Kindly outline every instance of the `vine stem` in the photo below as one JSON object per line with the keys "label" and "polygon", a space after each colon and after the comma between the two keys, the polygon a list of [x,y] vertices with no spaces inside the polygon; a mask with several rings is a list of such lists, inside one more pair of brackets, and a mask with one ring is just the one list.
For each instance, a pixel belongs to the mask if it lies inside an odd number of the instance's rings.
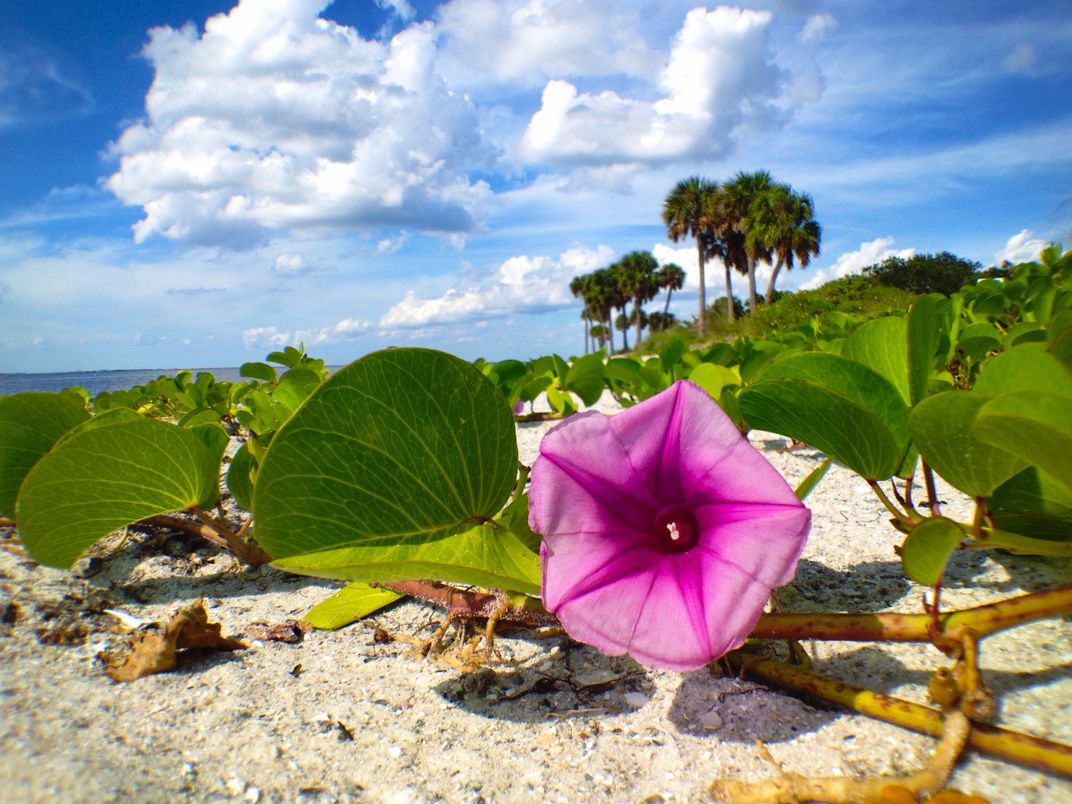
{"label": "vine stem", "polygon": [[248,565],[259,566],[271,561],[271,557],[259,547],[246,541],[215,518],[198,509],[193,509],[201,522],[196,522],[186,519],[169,515],[156,515],[139,521],[145,524],[178,530],[198,536],[231,552]]}
{"label": "vine stem", "polygon": [[934,476],[930,467],[921,457],[920,462],[928,496],[928,504],[932,516],[937,517],[941,516],[941,511]]}
{"label": "vine stem", "polygon": [[15,520],[4,517],[0,517],[0,526],[5,527],[14,527],[16,524]]}
{"label": "vine stem", "polygon": [[877,481],[869,479],[867,482],[884,506],[894,517],[897,521],[910,530],[919,521],[917,517],[910,516],[893,504],[893,503],[881,488]]}
{"label": "vine stem", "polygon": [[[936,736],[942,734],[942,714],[939,710],[909,701],[881,694],[774,660],[751,657],[736,651],[726,657],[734,671],[750,677],[812,698],[830,702],[920,733]],[[972,721],[969,745],[979,752],[1043,770],[1072,776],[1072,747],[988,724]]]}
{"label": "vine stem", "polygon": [[[749,636],[754,639],[782,639],[843,641],[930,642],[934,637],[932,615],[928,613],[879,612],[873,613],[764,613]],[[959,642],[968,629],[981,637],[1028,622],[1072,612],[1072,585],[1065,585],[970,608],[943,613],[938,618],[943,637]]]}

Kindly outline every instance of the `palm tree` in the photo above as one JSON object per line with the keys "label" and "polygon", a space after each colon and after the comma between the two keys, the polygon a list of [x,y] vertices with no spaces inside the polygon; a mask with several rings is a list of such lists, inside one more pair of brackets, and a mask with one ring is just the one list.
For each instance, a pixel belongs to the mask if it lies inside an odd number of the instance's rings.
{"label": "palm tree", "polygon": [[767,304],[772,303],[777,277],[782,268],[792,269],[795,258],[803,268],[809,264],[812,256],[820,254],[821,226],[813,218],[814,203],[808,194],[796,194],[788,184],[778,184],[756,199],[753,220],[754,227],[760,230],[762,239],[770,245],[776,260],[768,283],[765,298]]}
{"label": "palm tree", "polygon": [[772,246],[765,238],[763,229],[753,225],[756,204],[761,196],[771,191],[775,184],[769,171],[757,171],[750,173],[738,172],[732,180],[724,184],[722,188],[729,228],[735,230],[728,256],[737,270],[748,276],[750,308],[753,312],[758,304],[755,284],[755,266],[758,261],[770,262]]}
{"label": "palm tree", "polygon": [[719,188],[706,199],[704,210],[704,220],[707,225],[704,253],[707,259],[719,259],[723,262],[725,293],[725,306],[727,320],[732,323],[736,318],[732,286],[731,266],[736,264],[733,256],[740,250],[735,247],[736,231],[733,227],[733,219],[727,197],[722,188]]}
{"label": "palm tree", "polygon": [[683,269],[679,266],[670,262],[660,268],[657,275],[659,289],[667,292],[666,298],[662,314],[664,318],[669,314],[669,304],[674,290],[680,290],[683,288],[686,275]]}
{"label": "palm tree", "polygon": [[588,301],[589,290],[591,283],[591,276],[588,274],[572,278],[569,287],[571,292],[574,297],[581,299],[584,303],[584,307],[581,315],[584,325],[584,353],[588,355],[589,351],[590,330],[589,328],[592,312]]}
{"label": "palm tree", "polygon": [[589,298],[592,309],[605,328],[609,343],[609,353],[614,354],[614,346],[612,316],[612,310],[625,304],[619,300],[621,295],[614,277],[611,265],[592,272]]}
{"label": "palm tree", "polygon": [[649,251],[634,251],[624,256],[614,267],[615,274],[622,293],[633,301],[633,315],[636,326],[636,345],[640,343],[643,324],[642,305],[653,298],[658,293],[659,287],[657,273],[658,263]]}
{"label": "palm tree", "polygon": [[664,200],[662,216],[669,237],[674,243],[692,235],[696,240],[699,275],[699,306],[698,329],[701,338],[705,333],[705,313],[706,307],[705,284],[705,265],[707,245],[709,238],[707,214],[710,210],[711,199],[718,190],[718,184],[698,176],[692,176],[678,182]]}

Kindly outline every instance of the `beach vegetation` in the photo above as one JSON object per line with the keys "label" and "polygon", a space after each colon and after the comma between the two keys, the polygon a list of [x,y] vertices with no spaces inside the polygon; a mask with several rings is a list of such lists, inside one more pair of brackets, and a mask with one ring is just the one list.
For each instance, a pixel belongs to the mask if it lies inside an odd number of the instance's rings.
{"label": "beach vegetation", "polygon": [[[347,581],[347,586],[309,616],[334,628],[407,594],[448,607],[451,617],[486,617],[489,644],[497,622],[559,624],[573,637],[653,666],[685,669],[722,657],[735,671],[943,737],[933,774],[897,780],[916,793],[934,788],[966,745],[1068,775],[1068,747],[983,726],[997,704],[979,669],[980,639],[998,630],[1072,611],[1072,586],[1058,586],[959,612],[940,608],[945,567],[958,550],[1066,561],[1072,556],[1072,254],[1053,244],[1035,259],[953,290],[916,295],[867,275],[843,280],[835,289],[787,295],[747,316],[769,328],[713,343],[666,334],[654,354],[590,354],[474,363],[431,349],[401,348],[371,353],[332,374],[299,346],[243,367],[241,383],[183,372],[136,390],[89,399],[78,392],[0,396],[0,516],[15,529],[30,557],[50,566],[70,567],[86,550],[117,529],[152,523],[199,533],[251,565],[268,561],[287,571]],[[888,515],[905,577],[930,588],[920,612],[762,612],[771,589],[790,580],[808,527],[806,499],[834,461],[856,474]],[[801,643],[813,639],[931,642],[953,662],[933,675],[935,710],[882,703],[813,672]],[[816,449],[822,460],[793,493],[744,438],[755,429]],[[611,268],[576,285],[586,305],[600,299],[589,340],[615,309],[632,326],[648,290],[601,295],[583,289],[615,274]],[[515,424],[556,417],[533,468],[518,464]],[[937,476],[973,500],[968,521],[951,519],[937,491]],[[754,654],[750,642],[790,639],[789,661]],[[587,410],[608,392],[626,409],[610,418]],[[847,800],[865,800],[871,793],[853,786]],[[843,299],[854,292],[860,310],[847,312]],[[985,728],[989,741],[971,742]]]}

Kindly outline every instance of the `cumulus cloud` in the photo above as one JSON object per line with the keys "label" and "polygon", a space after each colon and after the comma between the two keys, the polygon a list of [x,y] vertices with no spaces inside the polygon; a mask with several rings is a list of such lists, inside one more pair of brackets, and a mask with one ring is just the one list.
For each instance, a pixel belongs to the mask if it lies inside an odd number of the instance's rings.
{"label": "cumulus cloud", "polygon": [[823,268],[816,272],[808,282],[800,286],[800,289],[812,289],[832,280],[858,273],[864,268],[881,262],[892,257],[906,259],[915,255],[915,248],[893,249],[894,237],[882,237],[869,242],[862,243],[859,249],[842,254],[829,268]]}
{"label": "cumulus cloud", "polygon": [[289,330],[271,326],[248,328],[243,331],[243,342],[247,348],[271,349],[302,343],[309,347],[335,343],[356,338],[369,332],[373,327],[372,322],[351,318],[345,318],[332,325],[318,329],[301,329]]}
{"label": "cumulus cloud", "polygon": [[444,36],[444,53],[451,72],[459,81],[476,84],[493,82],[530,84],[548,79],[581,75],[590,76],[623,75],[648,76],[659,68],[659,56],[649,49],[640,32],[640,14],[619,4],[603,4],[580,0],[452,0],[437,10],[438,26]]}
{"label": "cumulus cloud", "polygon": [[745,124],[771,122],[782,118],[777,103],[783,94],[785,75],[770,59],[768,45],[771,13],[720,6],[711,12],[699,7],[690,11],[677,34],[659,84],[664,96],[654,102],[622,96],[611,89],[595,94],[579,90],[574,84],[562,79],[549,80],[543,91],[540,109],[532,116],[523,138],[522,151],[531,160],[577,164],[662,163],[688,158],[715,158],[725,154],[734,143],[737,131]]}
{"label": "cumulus cloud", "polygon": [[246,328],[242,334],[244,344],[248,347],[261,347],[265,348],[284,347],[292,342],[291,335],[288,331],[284,331],[274,326]]}
{"label": "cumulus cloud", "polygon": [[435,70],[435,33],[430,23],[413,24],[386,42],[363,39],[357,31],[318,16],[329,0],[242,0],[228,13],[209,18],[202,34],[194,26],[153,28],[143,52],[156,73],[146,100],[146,119],[128,127],[112,147],[120,165],[106,185],[123,203],[141,206],[145,216],[133,228],[137,242],[157,233],[176,240],[240,246],[261,240],[271,230],[345,231],[356,227],[402,226],[424,231],[455,232],[472,229],[479,204],[489,193],[486,183],[468,180],[467,171],[492,157],[481,136],[475,110],[468,99],[451,91]]}
{"label": "cumulus cloud", "polygon": [[1049,245],[1047,241],[1033,237],[1033,233],[1027,229],[1023,229],[1017,234],[1009,238],[1005,246],[994,255],[995,263],[999,264],[1006,261],[1013,263],[1029,262],[1037,259],[1041,251]]}
{"label": "cumulus cloud", "polygon": [[452,288],[439,297],[421,298],[411,290],[380,319],[380,326],[386,328],[411,328],[503,317],[520,312],[540,312],[567,306],[576,302],[569,290],[569,282],[574,277],[611,263],[614,252],[609,246],[601,245],[594,249],[577,247],[566,250],[556,259],[544,256],[517,256],[507,259],[481,284],[461,290]]}

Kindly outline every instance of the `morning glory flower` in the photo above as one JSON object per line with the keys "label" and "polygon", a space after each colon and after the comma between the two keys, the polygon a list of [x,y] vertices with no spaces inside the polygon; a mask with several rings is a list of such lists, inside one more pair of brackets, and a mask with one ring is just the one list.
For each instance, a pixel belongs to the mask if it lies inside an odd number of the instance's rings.
{"label": "morning glory flower", "polygon": [[629,654],[643,665],[676,670],[696,669],[742,644],[761,614],[773,588],[791,581],[810,527],[810,514],[777,471],[743,436],[703,388],[682,380],[655,396],[611,417],[593,411],[573,416],[546,433],[531,473],[530,527],[541,536],[542,600],[572,638],[595,646],[608,655]]}

